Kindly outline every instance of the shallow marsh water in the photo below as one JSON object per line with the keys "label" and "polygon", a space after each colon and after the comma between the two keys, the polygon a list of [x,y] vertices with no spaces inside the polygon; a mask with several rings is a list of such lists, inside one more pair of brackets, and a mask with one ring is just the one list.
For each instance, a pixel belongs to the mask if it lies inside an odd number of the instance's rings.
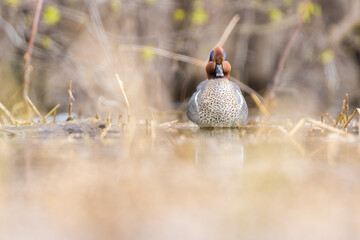
{"label": "shallow marsh water", "polygon": [[360,187],[359,140],[358,136],[343,137],[331,134],[324,136],[302,136],[291,137],[276,129],[259,132],[258,126],[241,130],[235,129],[199,129],[187,124],[177,124],[149,129],[142,126],[129,126],[126,130],[116,125],[106,130],[106,123],[99,121],[83,121],[79,122],[37,125],[30,127],[8,128],[17,133],[14,137],[4,133],[0,139],[0,239],[356,239],[360,238]]}

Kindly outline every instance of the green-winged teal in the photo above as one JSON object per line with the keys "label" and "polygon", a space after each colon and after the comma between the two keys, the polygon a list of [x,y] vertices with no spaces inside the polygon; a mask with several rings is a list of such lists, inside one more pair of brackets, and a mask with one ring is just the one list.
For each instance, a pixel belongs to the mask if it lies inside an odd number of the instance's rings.
{"label": "green-winged teal", "polygon": [[245,124],[248,114],[248,108],[243,96],[238,86],[228,79],[231,70],[231,66],[227,59],[225,51],[218,45],[210,54],[209,61],[206,66],[206,71],[208,79],[201,82],[192,96],[188,103],[187,110],[187,115],[190,120],[201,127],[235,127],[239,124]]}

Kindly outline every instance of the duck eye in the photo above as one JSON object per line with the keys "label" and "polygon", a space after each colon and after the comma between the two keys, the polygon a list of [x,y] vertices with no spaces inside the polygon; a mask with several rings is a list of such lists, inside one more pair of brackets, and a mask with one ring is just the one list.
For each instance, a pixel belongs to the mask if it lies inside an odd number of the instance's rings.
{"label": "duck eye", "polygon": [[209,62],[212,61],[213,61],[214,54],[214,50],[212,50],[211,54],[210,52]]}
{"label": "duck eye", "polygon": [[225,58],[225,61],[228,61],[227,56],[225,51],[223,49],[223,54]]}

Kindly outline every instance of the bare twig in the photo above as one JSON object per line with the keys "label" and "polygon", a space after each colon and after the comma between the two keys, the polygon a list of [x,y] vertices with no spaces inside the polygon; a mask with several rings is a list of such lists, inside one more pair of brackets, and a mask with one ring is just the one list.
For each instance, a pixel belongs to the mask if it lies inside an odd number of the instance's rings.
{"label": "bare twig", "polygon": [[[62,105],[58,104],[44,117],[45,122],[46,120],[46,119],[52,115],[52,114],[56,112],[56,110]],[[54,118],[55,120],[55,117]]]}
{"label": "bare twig", "polygon": [[39,0],[37,4],[32,29],[30,40],[28,45],[28,49],[24,57],[25,61],[24,76],[24,81],[23,96],[27,104],[26,104],[28,111],[29,109],[29,105],[30,105],[37,115],[42,119],[44,119],[43,117],[36,107],[30,99],[29,96],[30,74],[32,69],[31,64],[31,60],[33,49],[35,39],[37,32],[38,25],[40,17],[41,10],[43,5],[43,0]]}
{"label": "bare twig", "polygon": [[333,119],[329,113],[328,111],[326,114],[326,115],[329,120],[334,127],[335,127],[336,124],[334,119]]}
{"label": "bare twig", "polygon": [[[132,50],[137,51],[149,51],[160,56],[166,57],[172,59],[192,64],[203,68],[204,67],[206,66],[206,62],[199,59],[180,54],[172,52],[162,49],[150,46],[136,45],[121,45],[121,47]],[[256,94],[257,98],[258,97],[263,103],[264,101],[263,97],[254,90],[245,84],[241,82],[237,79],[233,77],[229,77],[230,80],[235,82],[240,88],[242,90],[250,95],[251,93]]]}
{"label": "bare twig", "polygon": [[343,116],[345,107],[346,100],[344,99],[342,103],[341,115],[342,114]]}
{"label": "bare twig", "polygon": [[127,96],[124,89],[123,83],[120,79],[118,75],[119,74],[115,74],[121,91],[123,95],[127,108],[128,123],[129,121],[130,123],[130,116],[131,116],[130,112],[130,108]]}
{"label": "bare twig", "polygon": [[270,114],[270,113],[263,103],[260,100],[257,96],[256,94],[250,94],[251,97],[255,103],[264,115],[269,116]]}
{"label": "bare twig", "polygon": [[13,136],[17,135],[16,134],[16,132],[2,128],[0,126],[0,132],[4,132]]}
{"label": "bare twig", "polygon": [[228,38],[233,29],[240,19],[240,17],[239,15],[235,15],[231,20],[227,26],[218,42],[214,45],[217,46],[223,46],[226,41]]}
{"label": "bare twig", "polygon": [[37,4],[35,15],[33,23],[32,30],[27,52],[24,57],[25,59],[24,79],[24,87],[23,92],[24,98],[25,100],[29,99],[28,95],[29,89],[30,80],[31,64],[31,60],[34,43],[35,38],[40,17],[41,10],[43,5],[43,0],[39,0]]}
{"label": "bare twig", "polygon": [[356,108],[356,112],[357,111],[359,115],[358,126],[358,133],[360,136],[360,108]]}
{"label": "bare twig", "polygon": [[177,119],[175,120],[166,122],[159,124],[159,127],[168,127],[175,123],[176,123],[180,120]]}
{"label": "bare twig", "polygon": [[335,46],[339,44],[342,39],[347,35],[353,26],[360,22],[360,10],[359,12],[360,6],[360,1],[358,0],[353,0],[351,4],[352,4],[349,8],[349,10],[343,19],[331,29],[329,36],[327,37],[328,41],[327,47],[332,46],[330,45]]}
{"label": "bare twig", "polygon": [[124,49],[129,50],[129,49],[135,51],[149,51],[160,56],[167,57],[176,60],[185,62],[196,65],[196,66],[205,67],[206,63],[206,62],[195,58],[180,54],[172,52],[162,49],[151,46],[135,45],[121,45]]}
{"label": "bare twig", "polygon": [[271,89],[269,90],[272,91],[273,91],[275,87],[277,87],[279,83],[280,77],[280,75],[284,67],[285,63],[287,59],[296,37],[297,37],[298,34],[303,22],[303,16],[308,6],[311,2],[313,0],[306,0],[304,9],[300,16],[299,16],[297,25],[295,27],[290,37],[289,41],[288,41],[282,54],[279,62],[277,66],[276,72],[273,79],[273,84]]}
{"label": "bare twig", "polygon": [[321,128],[326,129],[332,132],[340,135],[347,136],[348,134],[348,133],[340,129],[338,129],[334,127],[328,125],[319,121],[317,121],[312,119],[306,118],[302,118],[297,124],[290,132],[290,136],[292,136],[296,133],[297,133],[299,129],[303,126],[305,122],[309,122]]}
{"label": "bare twig", "polygon": [[346,123],[344,123],[343,129],[345,129],[354,117],[357,112],[358,109],[354,110],[354,111],[350,117],[350,118],[347,119]]}
{"label": "bare twig", "polygon": [[344,131],[333,127],[315,120],[311,119],[307,119],[305,120],[313,124],[318,126],[319,127],[326,129],[330,131],[341,135],[346,136],[348,135],[348,133]]}
{"label": "bare twig", "polygon": [[12,114],[7,109],[1,102],[0,104],[0,108],[6,115],[14,126],[15,122],[16,124],[16,121]]}
{"label": "bare twig", "polygon": [[75,100],[72,93],[72,80],[70,80],[68,93],[69,95],[69,109],[67,121],[69,121],[73,120],[72,113],[72,101],[76,101]]}
{"label": "bare twig", "polygon": [[301,119],[296,125],[290,132],[290,134],[291,136],[295,134],[303,125],[305,123],[305,119]]}
{"label": "bare twig", "polygon": [[33,103],[29,97],[26,97],[25,99],[26,101],[32,108],[39,117],[43,120],[44,118],[42,115]]}
{"label": "bare twig", "polygon": [[237,79],[233,77],[229,76],[229,79],[235,83],[235,84],[239,86],[239,88],[250,95],[256,95],[256,97],[260,100],[262,104],[265,102],[263,97],[254,90],[248,86]]}
{"label": "bare twig", "polygon": [[346,118],[345,118],[347,122],[349,118],[349,96],[347,92],[346,94],[346,100],[345,98],[346,102]]}

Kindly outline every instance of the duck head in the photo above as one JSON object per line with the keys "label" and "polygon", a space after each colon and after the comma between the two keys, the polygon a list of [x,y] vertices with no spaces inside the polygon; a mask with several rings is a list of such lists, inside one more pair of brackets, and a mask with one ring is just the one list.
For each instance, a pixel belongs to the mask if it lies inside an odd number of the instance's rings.
{"label": "duck head", "polygon": [[216,46],[211,52],[210,54],[209,61],[206,66],[206,71],[208,79],[221,78],[228,78],[230,74],[231,70],[231,66],[229,62],[227,61],[227,57],[225,52],[220,46]]}

